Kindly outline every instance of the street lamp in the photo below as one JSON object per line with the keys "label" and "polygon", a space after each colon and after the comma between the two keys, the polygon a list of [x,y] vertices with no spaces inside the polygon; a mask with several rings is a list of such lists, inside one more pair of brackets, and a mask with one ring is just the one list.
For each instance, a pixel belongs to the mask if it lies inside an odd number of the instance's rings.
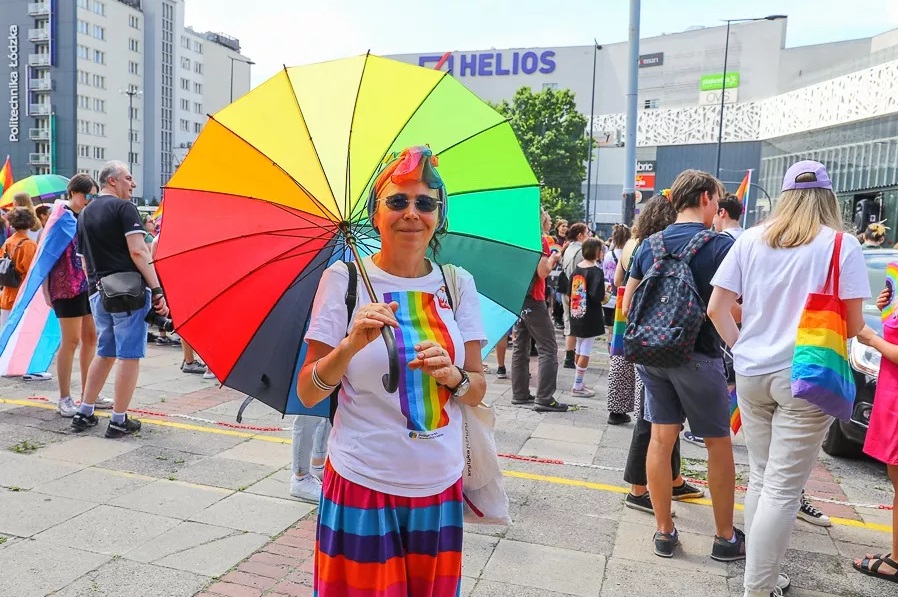
{"label": "street lamp", "polygon": [[233,103],[234,97],[234,92],[233,88],[234,82],[234,63],[235,61],[244,63],[250,66],[256,63],[247,59],[243,59],[240,57],[228,56],[230,63],[230,102]]}
{"label": "street lamp", "polygon": [[716,157],[716,175],[719,179],[720,173],[720,169],[723,127],[724,119],[726,83],[729,36],[731,23],[760,21],[763,20],[773,21],[787,18],[787,15],[769,15],[769,16],[757,18],[735,19],[723,20],[727,23],[726,30],[726,35],[721,93],[718,135]]}
{"label": "street lamp", "polygon": [[[603,48],[594,38],[594,49],[592,77],[592,83],[591,106],[588,134],[589,143],[588,144],[588,164],[587,189],[585,211],[585,219],[589,222],[590,215],[589,211],[591,203],[591,184],[592,159],[593,128],[595,101],[596,67],[597,69],[597,52]],[[598,163],[596,167],[598,174]]]}
{"label": "street lamp", "polygon": [[128,90],[120,90],[121,93],[129,96],[129,155],[128,159],[129,167],[129,172],[133,173],[133,141],[134,143],[133,124],[134,115],[133,106],[133,100],[135,95],[141,95],[142,91],[138,90],[136,86],[130,84]]}

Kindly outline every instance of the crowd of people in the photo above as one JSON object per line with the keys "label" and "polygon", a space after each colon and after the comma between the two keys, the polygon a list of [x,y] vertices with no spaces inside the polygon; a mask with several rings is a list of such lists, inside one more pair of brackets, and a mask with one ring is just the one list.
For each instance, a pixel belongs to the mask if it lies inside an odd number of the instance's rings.
{"label": "crowd of people", "polygon": [[[610,356],[607,392],[610,425],[635,421],[624,477],[631,487],[624,504],[655,516],[654,554],[674,558],[681,540],[671,503],[705,495],[681,476],[679,442],[688,422],[687,440],[706,447],[715,530],[709,557],[724,562],[745,560],[745,597],[780,596],[792,584],[781,568],[794,522],[804,505],[803,492],[843,387],[825,386],[825,400],[802,393],[827,373],[804,357],[812,340],[801,331],[810,325],[825,327],[827,364],[837,371],[848,337],[874,347],[884,356],[883,376],[898,373],[898,324],[886,322],[883,338],[864,325],[862,302],[872,296],[860,241],[843,230],[838,201],[824,165],[806,160],[789,168],[773,215],[746,231],[740,226],[741,206],[712,175],[692,169],[679,174],[668,192],[648,201],[632,228],[617,224],[606,244],[583,223],[558,222],[553,237],[551,217],[542,212],[542,252],[518,321],[510,331],[512,403],[542,412],[567,412],[570,406],[556,399],[559,364],[575,371],[570,396],[587,399],[597,395],[586,376],[596,339],[609,343],[616,309],[627,318],[624,353]],[[336,262],[322,274],[305,339],[309,346],[295,385],[302,404],[310,408],[327,399],[336,400],[331,419],[299,416],[293,421],[293,496],[319,504],[315,565],[315,591],[322,597],[358,592],[367,594],[454,595],[460,588],[463,517],[462,406],[477,407],[485,395],[489,372],[480,358],[486,338],[474,278],[464,270],[437,263],[450,199],[428,147],[411,147],[394,156],[376,177],[368,204],[369,221],[381,237],[381,249],[360,264]],[[127,414],[148,340],[148,314],[168,315],[168,306],[152,265],[159,230],[150,230],[130,199],[135,185],[126,164],[109,162],[96,182],[83,173],[71,178],[66,208],[77,220],[77,233],[53,267],[42,290],[60,321],[62,341],[57,362],[58,410],[79,432],[99,424],[94,408],[113,409],[105,437],[116,438],[139,431],[141,423]],[[10,231],[2,250],[11,267],[24,279],[41,235],[40,211],[19,198],[6,218]],[[892,483],[898,487],[898,398],[888,393],[875,402],[865,451],[886,463]],[[730,424],[730,392],[736,388],[750,467],[744,531],[734,526],[735,470]],[[859,572],[891,581],[898,579],[898,523],[895,519],[892,552],[865,555],[853,563]],[[381,379],[388,357],[380,336],[384,327],[396,329],[401,366],[398,391],[387,392]],[[77,404],[70,393],[73,360],[80,347],[82,394]],[[208,372],[184,341],[183,372]],[[18,289],[7,285],[0,296],[0,312],[7,319]],[[354,283],[359,265],[367,271],[376,296]],[[112,399],[99,394],[116,362],[118,366]],[[498,378],[505,378],[505,338],[497,348]],[[138,287],[126,304],[111,288]],[[556,323],[564,333],[563,358],[556,341]],[[886,288],[876,303],[883,309],[892,299]],[[530,378],[530,357],[538,357],[536,380]],[[882,229],[869,230],[871,243]]]}

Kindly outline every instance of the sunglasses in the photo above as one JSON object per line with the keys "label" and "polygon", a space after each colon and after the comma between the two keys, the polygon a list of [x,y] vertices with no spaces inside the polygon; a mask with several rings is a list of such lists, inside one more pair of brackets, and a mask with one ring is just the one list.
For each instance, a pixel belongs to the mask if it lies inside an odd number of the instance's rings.
{"label": "sunglasses", "polygon": [[[436,210],[442,202],[441,200],[427,195],[418,195],[414,200],[414,204],[417,211],[424,213],[430,213]],[[385,198],[381,200],[390,210],[397,212],[407,210],[410,200],[408,195],[400,193]]]}
{"label": "sunglasses", "polygon": [[92,201],[94,199],[100,195],[97,194],[85,194],[85,200],[88,202]]}

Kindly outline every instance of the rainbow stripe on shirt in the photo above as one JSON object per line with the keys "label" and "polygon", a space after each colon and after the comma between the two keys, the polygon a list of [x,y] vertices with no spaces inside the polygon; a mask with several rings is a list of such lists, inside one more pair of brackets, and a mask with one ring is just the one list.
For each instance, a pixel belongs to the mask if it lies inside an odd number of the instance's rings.
{"label": "rainbow stripe on shirt", "polygon": [[439,301],[433,294],[414,291],[385,293],[384,302],[396,302],[400,305],[396,315],[399,326],[395,331],[400,364],[400,375],[398,391],[401,410],[407,421],[407,428],[412,431],[429,432],[445,426],[450,422],[445,406],[451,395],[447,388],[438,385],[433,378],[419,370],[410,370],[407,364],[416,358],[415,346],[425,340],[434,341],[445,348],[454,361],[456,351],[451,335],[439,313]]}

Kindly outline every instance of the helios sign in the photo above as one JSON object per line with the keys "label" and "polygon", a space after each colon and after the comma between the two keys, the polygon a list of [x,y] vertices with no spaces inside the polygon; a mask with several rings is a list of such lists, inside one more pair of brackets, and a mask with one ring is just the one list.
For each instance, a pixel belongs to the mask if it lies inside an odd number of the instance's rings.
{"label": "helios sign", "polygon": [[428,67],[432,64],[434,69],[440,70],[444,67],[455,76],[476,76],[483,77],[516,75],[521,74],[530,75],[539,72],[543,74],[553,73],[556,67],[554,50],[548,50],[538,53],[530,51],[484,52],[467,54],[463,53],[457,54],[450,52],[440,55],[425,55],[419,56],[418,61],[419,66]]}
{"label": "helios sign", "polygon": [[7,57],[10,70],[8,82],[9,96],[9,119],[8,123],[9,129],[9,142],[19,142],[20,121],[19,112],[19,42],[18,27],[12,24],[9,28]]}

